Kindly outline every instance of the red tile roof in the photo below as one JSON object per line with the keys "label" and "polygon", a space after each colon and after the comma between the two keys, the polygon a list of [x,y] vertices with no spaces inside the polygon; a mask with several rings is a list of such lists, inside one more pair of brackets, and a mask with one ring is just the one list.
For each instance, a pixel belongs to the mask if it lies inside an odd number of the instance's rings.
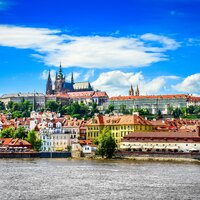
{"label": "red tile roof", "polygon": [[91,97],[103,97],[108,98],[108,96],[106,92],[95,92],[93,96]]}
{"label": "red tile roof", "polygon": [[141,138],[157,138],[161,139],[168,138],[180,138],[184,139],[191,138],[199,138],[200,140],[200,137],[196,131],[194,132],[181,131],[177,131],[173,132],[174,131],[169,132],[168,130],[168,132],[164,131],[165,132],[134,132],[127,134],[129,135],[124,136],[124,139],[128,139]]}
{"label": "red tile roof", "polygon": [[70,98],[92,98],[92,97],[94,93],[94,91],[86,91],[82,92],[69,92],[68,94]]}
{"label": "red tile roof", "polygon": [[118,96],[112,97],[108,100],[122,100],[137,99],[177,99],[182,98],[186,99],[190,97],[189,96],[184,94],[174,94],[170,95],[154,95],[138,96]]}
{"label": "red tile roof", "polygon": [[109,116],[99,115],[91,119],[87,122],[87,125],[131,125],[135,124],[142,125],[151,125],[151,123],[147,120],[146,120],[140,116],[134,115],[129,115],[113,116]]}

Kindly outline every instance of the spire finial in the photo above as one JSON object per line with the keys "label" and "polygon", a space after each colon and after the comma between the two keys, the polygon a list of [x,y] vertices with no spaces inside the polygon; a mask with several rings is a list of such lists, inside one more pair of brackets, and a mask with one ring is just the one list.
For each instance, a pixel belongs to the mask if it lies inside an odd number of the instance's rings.
{"label": "spire finial", "polygon": [[62,73],[62,66],[60,61],[60,66],[59,73]]}

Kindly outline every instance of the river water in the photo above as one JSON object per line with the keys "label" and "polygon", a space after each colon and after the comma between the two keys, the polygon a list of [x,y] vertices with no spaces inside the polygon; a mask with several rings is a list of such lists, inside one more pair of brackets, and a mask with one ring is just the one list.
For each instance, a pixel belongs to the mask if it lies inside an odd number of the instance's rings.
{"label": "river water", "polygon": [[95,161],[85,160],[51,159],[0,159],[0,200],[8,199],[47,200],[51,199],[70,200],[79,200],[118,199],[122,200],[131,199],[192,199],[200,199],[200,165],[191,163],[142,162],[130,161]]}

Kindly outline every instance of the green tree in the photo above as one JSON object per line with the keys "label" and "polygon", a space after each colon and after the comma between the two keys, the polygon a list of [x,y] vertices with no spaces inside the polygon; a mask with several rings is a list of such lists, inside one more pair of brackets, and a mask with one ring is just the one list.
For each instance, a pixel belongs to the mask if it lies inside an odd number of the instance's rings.
{"label": "green tree", "polygon": [[33,129],[32,131],[29,131],[28,134],[27,139],[26,139],[32,146],[36,151],[39,151],[41,147],[42,143],[40,139],[37,139],[36,133]]}
{"label": "green tree", "polygon": [[70,152],[71,152],[72,148],[72,146],[67,146],[67,151]]}
{"label": "green tree", "polygon": [[10,101],[9,103],[8,101],[7,108],[9,112],[11,112],[13,118],[25,117],[29,117],[30,115],[31,109],[32,111],[32,106],[30,102],[27,100],[22,100],[22,101],[18,103]]}
{"label": "green tree", "polygon": [[161,119],[163,117],[161,111],[159,109],[156,116],[158,118],[156,119]]}
{"label": "green tree", "polygon": [[90,114],[91,118],[95,113],[99,113],[99,109],[98,111],[96,102],[93,102],[91,106]]}
{"label": "green tree", "polygon": [[34,148],[36,151],[40,151],[42,143],[43,142],[39,139],[36,139],[36,140],[34,144]]}
{"label": "green tree", "polygon": [[105,114],[108,114],[113,112],[114,110],[114,105],[113,104],[109,104],[107,109],[105,110]]}
{"label": "green tree", "polygon": [[182,113],[180,108],[176,108],[173,112],[173,114],[174,118],[179,118]]}
{"label": "green tree", "polygon": [[47,101],[46,106],[46,110],[53,112],[57,112],[59,108],[60,105],[58,105],[60,104],[55,101]]}
{"label": "green tree", "polygon": [[0,101],[0,111],[4,111],[5,109],[5,104],[4,103]]}
{"label": "green tree", "polygon": [[17,110],[12,112],[12,117],[15,118],[19,118],[23,117],[22,112]]}
{"label": "green tree", "polygon": [[27,133],[24,127],[20,126],[21,127],[18,127],[14,134],[15,139],[16,138],[25,139]]}
{"label": "green tree", "polygon": [[191,105],[188,107],[188,114],[194,114],[195,106]]}
{"label": "green tree", "polygon": [[102,158],[106,157],[107,158],[112,158],[116,149],[117,146],[115,140],[112,136],[110,130],[109,131],[108,127],[104,127],[103,130],[102,130],[100,135],[95,142],[98,146],[98,154],[102,156]]}
{"label": "green tree", "polygon": [[199,115],[200,113],[200,106],[196,106],[194,110],[194,114],[195,114]]}
{"label": "green tree", "polygon": [[3,129],[0,133],[1,137],[4,138],[13,138],[14,137],[14,133],[15,133],[14,127],[9,127],[5,129]]}
{"label": "green tree", "polygon": [[10,101],[9,101],[7,105],[7,109],[11,111],[13,107],[14,102]]}

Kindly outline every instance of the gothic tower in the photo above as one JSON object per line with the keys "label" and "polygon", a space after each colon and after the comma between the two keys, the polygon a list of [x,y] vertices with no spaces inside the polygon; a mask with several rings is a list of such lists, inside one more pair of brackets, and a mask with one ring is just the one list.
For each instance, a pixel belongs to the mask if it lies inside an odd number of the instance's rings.
{"label": "gothic tower", "polygon": [[135,96],[139,96],[140,94],[139,90],[138,85],[137,85],[135,93]]}
{"label": "gothic tower", "polygon": [[134,91],[132,85],[133,84],[131,84],[129,92],[129,96],[134,96]]}
{"label": "gothic tower", "polygon": [[73,73],[72,71],[71,78],[71,84],[73,85],[74,84],[74,80]]}
{"label": "gothic tower", "polygon": [[64,88],[65,78],[62,72],[62,67],[60,63],[59,73],[56,75],[55,86],[55,94],[60,93],[64,91]]}
{"label": "gothic tower", "polygon": [[49,72],[46,86],[46,94],[49,95],[53,94],[52,83],[50,72],[50,69]]}

